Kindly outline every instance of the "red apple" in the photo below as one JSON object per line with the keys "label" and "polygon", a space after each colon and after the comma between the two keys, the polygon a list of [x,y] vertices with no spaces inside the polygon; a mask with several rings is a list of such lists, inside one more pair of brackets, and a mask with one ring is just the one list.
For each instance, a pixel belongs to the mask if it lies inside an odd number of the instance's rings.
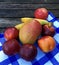
{"label": "red apple", "polygon": [[19,30],[18,30],[14,27],[9,27],[11,28],[7,28],[4,33],[4,37],[8,40],[12,39],[16,39],[19,35]]}
{"label": "red apple", "polygon": [[45,8],[39,8],[35,10],[34,14],[35,18],[44,19],[46,19],[48,16],[48,10]]}

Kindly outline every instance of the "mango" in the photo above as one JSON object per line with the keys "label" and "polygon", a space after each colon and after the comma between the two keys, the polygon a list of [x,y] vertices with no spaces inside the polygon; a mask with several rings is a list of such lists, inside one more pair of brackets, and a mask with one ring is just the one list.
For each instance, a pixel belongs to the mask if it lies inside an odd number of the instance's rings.
{"label": "mango", "polygon": [[29,22],[35,18],[23,17],[25,18],[21,18],[21,22],[25,23]]}
{"label": "mango", "polygon": [[38,19],[34,19],[36,20],[42,25],[47,24],[48,26],[50,22],[46,21],[48,20]]}
{"label": "mango", "polygon": [[24,17],[25,18],[21,18],[21,20],[24,24],[25,23],[29,22],[34,19],[38,21],[41,25],[48,24],[49,25],[51,23],[47,21],[47,20],[34,18]]}
{"label": "mango", "polygon": [[19,30],[23,27],[24,23],[22,23],[15,26],[15,28],[17,28]]}
{"label": "mango", "polygon": [[41,24],[36,20],[32,20],[32,21],[26,24],[20,29],[19,36],[20,41],[24,44],[34,44],[34,43],[39,35],[41,34],[42,28]]}

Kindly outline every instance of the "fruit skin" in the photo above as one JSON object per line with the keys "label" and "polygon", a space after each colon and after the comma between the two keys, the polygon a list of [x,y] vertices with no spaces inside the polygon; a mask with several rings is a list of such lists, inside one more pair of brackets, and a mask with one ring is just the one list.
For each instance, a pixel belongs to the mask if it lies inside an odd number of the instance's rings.
{"label": "fruit skin", "polygon": [[19,30],[23,27],[24,23],[23,23],[16,25],[15,28]]}
{"label": "fruit skin", "polygon": [[21,18],[21,22],[26,23],[34,19],[35,18],[25,17],[23,18]]}
{"label": "fruit skin", "polygon": [[40,39],[38,39],[38,45],[39,47],[42,51],[48,53],[46,52],[50,52],[55,48],[56,44],[55,39],[54,41],[53,37],[49,36],[45,36]]}
{"label": "fruit skin", "polygon": [[44,19],[46,19],[48,16],[48,10],[45,8],[39,8],[35,10],[34,14],[35,18]]}
{"label": "fruit skin", "polygon": [[19,53],[20,46],[17,40],[16,39],[12,39],[7,41],[3,44],[2,49],[3,47],[3,52],[8,55],[13,55],[17,53],[18,51]]}
{"label": "fruit skin", "polygon": [[34,45],[30,44],[24,44],[20,49],[19,54],[22,58],[28,61],[30,61],[34,59],[36,57],[37,53],[37,49]]}
{"label": "fruit skin", "polygon": [[[36,20],[42,25],[47,24],[48,26],[50,22],[47,21],[47,20],[34,18],[24,17],[25,18],[21,18],[21,22],[26,23],[27,23],[35,19]],[[24,19],[25,19],[25,20],[24,21]],[[30,19],[30,20],[29,21],[29,19]]]}
{"label": "fruit skin", "polygon": [[26,24],[20,29],[19,36],[20,41],[24,44],[28,44],[26,43],[30,44],[34,44],[34,43],[39,35],[41,34],[42,28],[41,24],[35,20],[31,20],[33,21]]}
{"label": "fruit skin", "polygon": [[55,32],[55,31],[54,27],[46,25],[43,25],[42,28],[42,35],[45,36],[49,35],[50,36],[54,36]]}
{"label": "fruit skin", "polygon": [[35,21],[36,20],[42,25],[49,25],[53,23],[46,21],[48,20],[40,19],[36,19],[35,17]]}
{"label": "fruit skin", "polygon": [[19,34],[19,30],[18,30],[14,27],[9,27],[11,28],[7,28],[4,33],[4,36],[7,40],[14,39],[18,38]]}

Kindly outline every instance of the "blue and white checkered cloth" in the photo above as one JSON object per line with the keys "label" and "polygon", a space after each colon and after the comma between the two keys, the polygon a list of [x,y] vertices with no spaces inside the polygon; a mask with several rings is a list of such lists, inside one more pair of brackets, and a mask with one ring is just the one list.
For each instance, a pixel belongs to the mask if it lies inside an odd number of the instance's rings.
{"label": "blue and white checkered cloth", "polygon": [[39,49],[37,45],[35,46],[37,46],[37,50],[38,52],[36,58],[32,61],[27,61],[23,59],[17,54],[12,56],[8,56],[3,53],[2,46],[5,41],[4,36],[3,34],[0,34],[0,65],[59,65],[59,20],[57,19],[56,18],[50,11],[47,19],[49,22],[53,22],[53,26],[55,27],[56,33],[54,36],[54,38],[56,41],[56,47],[53,51],[48,53],[44,53]]}

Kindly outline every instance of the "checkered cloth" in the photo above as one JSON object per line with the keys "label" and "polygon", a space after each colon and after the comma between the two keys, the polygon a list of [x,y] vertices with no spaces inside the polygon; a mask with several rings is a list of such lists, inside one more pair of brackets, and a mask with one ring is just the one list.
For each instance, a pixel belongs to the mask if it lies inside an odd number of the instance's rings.
{"label": "checkered cloth", "polygon": [[8,56],[3,53],[2,46],[5,41],[4,35],[2,34],[0,34],[0,65],[59,65],[59,20],[56,19],[54,15],[53,15],[50,11],[47,19],[49,22],[53,22],[53,26],[55,27],[56,33],[54,36],[54,38],[56,41],[56,47],[53,51],[48,53],[44,53],[39,49],[37,45],[36,45],[38,53],[37,54],[36,58],[32,61],[27,61],[23,59],[17,54],[12,56]]}

